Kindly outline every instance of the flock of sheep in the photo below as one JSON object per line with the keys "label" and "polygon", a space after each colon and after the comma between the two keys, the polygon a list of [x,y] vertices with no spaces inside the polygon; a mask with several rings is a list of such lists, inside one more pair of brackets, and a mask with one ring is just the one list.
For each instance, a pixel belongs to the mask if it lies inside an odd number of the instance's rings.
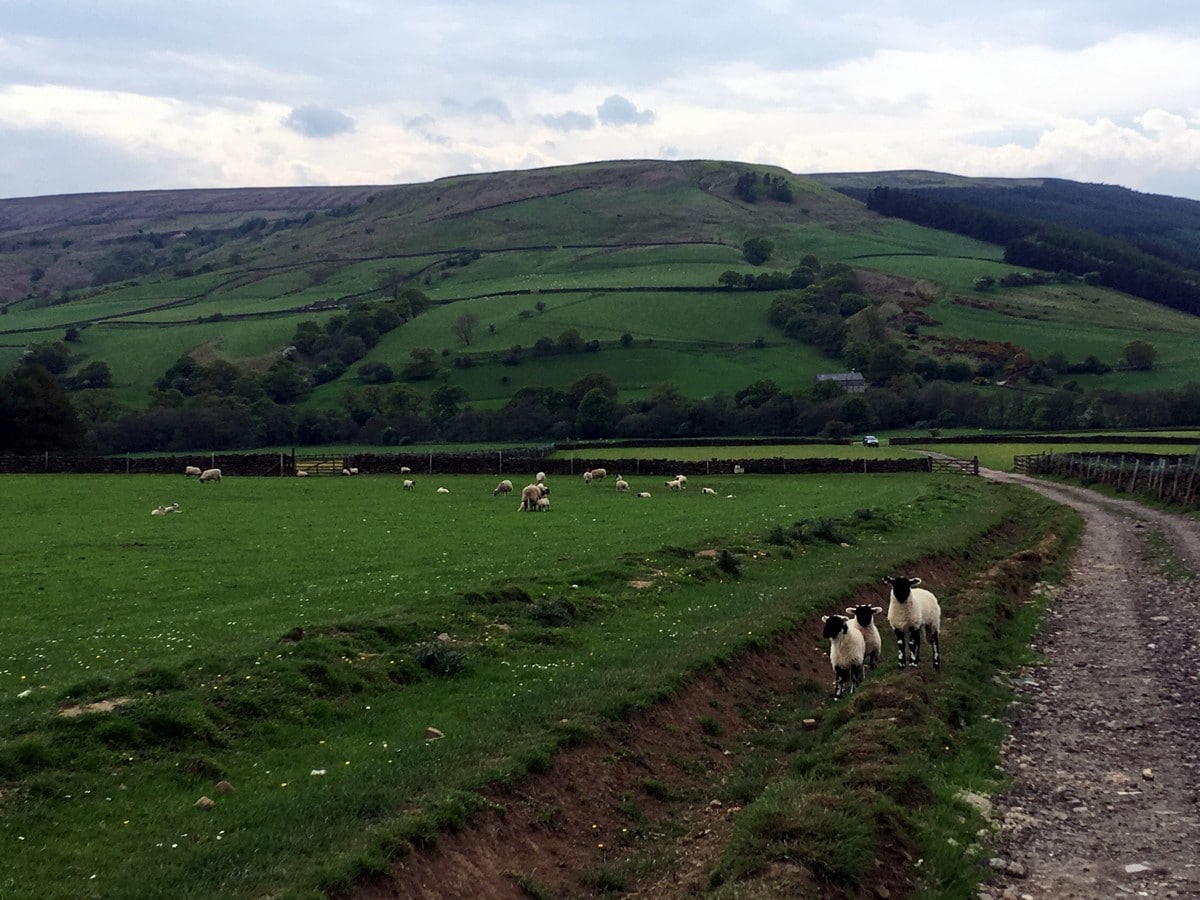
{"label": "flock of sheep", "polygon": [[[881,607],[864,604],[847,608],[848,616],[836,615],[823,616],[823,637],[830,640],[830,660],[835,674],[834,699],[839,699],[846,693],[853,693],[863,681],[865,668],[875,669],[881,648],[881,637],[873,616],[883,612]],[[886,576],[881,580],[890,586],[890,593],[887,620],[897,639],[899,668],[918,665],[923,630],[931,647],[933,669],[940,670],[940,606],[934,594],[926,589],[918,587],[922,582],[920,577]]]}

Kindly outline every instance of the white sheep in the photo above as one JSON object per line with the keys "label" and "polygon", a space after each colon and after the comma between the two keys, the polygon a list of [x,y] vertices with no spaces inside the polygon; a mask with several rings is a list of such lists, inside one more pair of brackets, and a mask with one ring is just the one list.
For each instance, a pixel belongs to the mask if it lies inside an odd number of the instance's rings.
{"label": "white sheep", "polygon": [[664,482],[669,489],[673,491],[680,491],[683,487],[682,483],[676,478]]}
{"label": "white sheep", "polygon": [[521,502],[517,511],[535,511],[538,507],[539,500],[546,499],[548,504],[548,495],[550,491],[546,485],[537,483],[533,483],[523,488]]}
{"label": "white sheep", "polygon": [[871,670],[876,669],[882,644],[880,634],[874,620],[874,615],[883,613],[882,607],[864,604],[853,607],[848,607],[846,611],[853,617],[851,626],[858,629],[863,636],[865,644],[864,659],[866,667]]}
{"label": "white sheep", "polygon": [[441,494],[447,494],[451,492],[443,486],[439,486],[436,490],[436,493]]}
{"label": "white sheep", "polygon": [[415,482],[410,479],[405,479],[403,482],[403,490],[413,490],[415,486]]}
{"label": "white sheep", "polygon": [[399,470],[399,474],[410,474],[412,471],[409,466],[401,466]]}
{"label": "white sheep", "polygon": [[500,494],[510,494],[513,490],[513,485],[511,480],[505,479],[500,482],[493,491],[493,496],[496,496]]}
{"label": "white sheep", "polygon": [[352,474],[349,468],[343,468],[341,474],[344,476],[349,476]]}
{"label": "white sheep", "polygon": [[535,483],[541,484],[545,482],[546,476],[545,471],[539,471],[535,477]]}
{"label": "white sheep", "polygon": [[535,506],[536,511],[546,511],[550,509],[550,499],[546,496],[542,496],[537,499]]}
{"label": "white sheep", "polygon": [[221,469],[217,468],[210,468],[205,470],[199,475],[199,483],[214,482],[220,483],[222,475]]}
{"label": "white sheep", "polygon": [[908,636],[908,662],[913,666],[918,666],[922,628],[931,646],[933,669],[940,670],[940,648],[939,639],[941,610],[937,599],[933,593],[917,586],[923,582],[920,577],[886,576],[881,581],[890,585],[890,600],[886,618],[896,634],[899,668],[905,668],[905,636]]}
{"label": "white sheep", "polygon": [[299,469],[295,473],[296,477],[309,477],[309,472],[304,469]]}
{"label": "white sheep", "polygon": [[199,477],[202,473],[201,468],[191,465],[186,466],[184,471],[185,477]]}
{"label": "white sheep", "polygon": [[151,516],[160,516],[166,514],[167,510],[168,509],[164,506],[161,505],[151,510]]}
{"label": "white sheep", "polygon": [[584,478],[585,483],[589,483],[593,480],[603,480],[607,474],[607,470],[604,468],[595,468],[586,473]]}
{"label": "white sheep", "polygon": [[651,498],[651,493],[647,491],[637,492],[636,497],[639,498]]}
{"label": "white sheep", "polygon": [[743,466],[736,464],[733,467],[733,474],[744,474],[745,470]]}
{"label": "white sheep", "polygon": [[716,496],[716,491],[709,487],[702,487],[700,491],[701,495],[709,495]]}
{"label": "white sheep", "polygon": [[618,475],[614,483],[615,489],[618,492],[628,492],[630,489],[628,482],[624,480]]}
{"label": "white sheep", "polygon": [[354,476],[359,474],[359,469],[356,467],[350,467],[349,471],[350,475]]}
{"label": "white sheep", "polygon": [[584,471],[582,477],[585,484],[590,484],[593,479],[592,471]]}
{"label": "white sheep", "polygon": [[685,489],[687,484],[687,479],[686,475],[681,474],[677,474],[675,480],[677,480],[680,484],[681,489]]}
{"label": "white sheep", "polygon": [[851,619],[840,615],[822,616],[824,638],[830,639],[830,660],[835,673],[834,700],[840,699],[845,692],[848,684],[849,693],[853,693],[863,681],[863,667],[865,644],[862,633],[856,628],[851,627]]}

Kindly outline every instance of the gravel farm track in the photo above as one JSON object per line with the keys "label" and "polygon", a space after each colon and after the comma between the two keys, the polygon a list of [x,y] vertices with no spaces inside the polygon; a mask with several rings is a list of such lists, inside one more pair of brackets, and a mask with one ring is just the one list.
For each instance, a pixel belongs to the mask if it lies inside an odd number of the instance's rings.
{"label": "gravel farm track", "polygon": [[[1200,679],[1197,616],[1200,605],[1200,522],[1077,487],[984,469],[983,477],[1022,484],[1078,511],[1086,524],[1067,579],[1059,588],[1035,645],[1040,663],[1012,674],[1018,697],[1002,759],[1014,782],[1006,793],[990,799],[993,854],[978,900],[1092,900],[1127,897],[1200,898]],[[565,749],[556,755],[550,771],[490,792],[499,812],[485,813],[426,851],[414,852],[396,864],[391,877],[359,885],[354,900],[385,898],[507,900],[530,897],[522,877],[564,900],[601,895],[580,887],[580,872],[624,856],[620,804],[651,778],[660,778],[675,791],[641,806],[648,821],[672,823],[663,832],[662,866],[612,896],[681,900],[705,896],[708,873],[719,859],[737,811],[711,799],[712,789],[732,767],[731,759],[754,734],[737,709],[769,707],[801,679],[828,680],[828,662],[812,653],[812,637],[797,635],[747,657],[727,671],[693,679],[668,702],[630,719],[605,738]],[[871,886],[858,896],[812,882],[790,867],[774,885],[770,873],[744,897],[899,898],[912,894],[906,873],[873,872]],[[719,737],[696,737],[695,722],[702,717],[720,719]]]}

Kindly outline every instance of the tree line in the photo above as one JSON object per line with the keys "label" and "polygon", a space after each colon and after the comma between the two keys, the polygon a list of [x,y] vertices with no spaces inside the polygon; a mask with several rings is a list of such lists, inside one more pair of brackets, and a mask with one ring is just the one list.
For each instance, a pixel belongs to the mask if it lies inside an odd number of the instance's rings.
{"label": "tree line", "polygon": [[993,212],[896,188],[876,187],[866,196],[867,207],[881,214],[1003,245],[1005,262],[1052,272],[1065,271],[1111,288],[1195,315],[1200,315],[1200,272],[1177,265],[1139,249],[1127,242],[1085,230],[1023,217]]}

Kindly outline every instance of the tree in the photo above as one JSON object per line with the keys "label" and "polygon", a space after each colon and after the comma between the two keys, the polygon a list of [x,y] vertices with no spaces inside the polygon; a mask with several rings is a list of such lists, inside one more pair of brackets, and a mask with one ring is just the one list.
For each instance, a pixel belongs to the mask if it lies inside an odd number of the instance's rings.
{"label": "tree", "polygon": [[616,419],[617,405],[601,388],[597,387],[588,391],[580,402],[576,422],[576,428],[580,436],[586,438],[598,438],[610,436]]}
{"label": "tree", "polygon": [[743,283],[743,277],[741,273],[733,270],[725,270],[718,278],[718,283],[723,286],[729,288],[733,288],[739,286]]}
{"label": "tree", "polygon": [[764,238],[750,238],[743,243],[743,258],[752,265],[760,265],[770,258],[774,249],[774,243]]}
{"label": "tree", "polygon": [[41,365],[24,365],[0,379],[0,450],[23,454],[46,452],[77,451],[83,447],[85,439],[84,428],[59,381]]}
{"label": "tree", "polygon": [[74,374],[64,379],[64,387],[69,391],[106,388],[110,387],[112,382],[111,370],[104,361],[93,361],[82,368]]}
{"label": "tree", "polygon": [[577,329],[572,328],[568,328],[561,333],[557,340],[557,348],[559,353],[564,354],[574,354],[582,352],[584,348],[584,341]]}
{"label": "tree", "polygon": [[403,367],[401,377],[409,381],[432,379],[436,375],[439,368],[434,350],[430,348],[414,348],[410,353],[410,362]]}
{"label": "tree", "polygon": [[451,328],[452,333],[466,345],[469,346],[475,329],[479,324],[479,320],[477,316],[468,312],[464,312],[456,318]]}
{"label": "tree", "polygon": [[440,426],[445,426],[459,414],[461,404],[469,398],[468,392],[462,386],[447,384],[440,384],[431,394],[428,402],[431,419]]}
{"label": "tree", "polygon": [[1139,340],[1134,340],[1126,344],[1123,350],[1122,357],[1123,364],[1128,368],[1138,371],[1148,371],[1152,369],[1157,355],[1156,348],[1150,343]]}

